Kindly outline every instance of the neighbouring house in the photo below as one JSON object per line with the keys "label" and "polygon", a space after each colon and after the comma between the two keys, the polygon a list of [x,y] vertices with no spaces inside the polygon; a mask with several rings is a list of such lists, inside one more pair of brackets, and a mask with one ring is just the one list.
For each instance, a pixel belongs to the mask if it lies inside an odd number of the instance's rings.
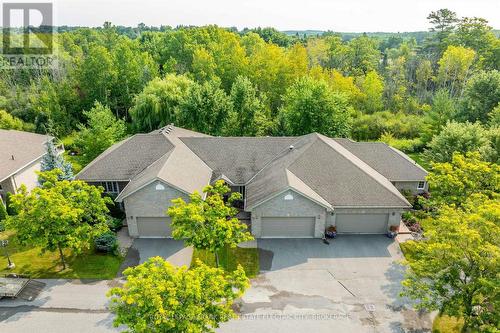
{"label": "neighbouring house", "polygon": [[344,139],[333,139],[316,133],[295,137],[213,137],[170,125],[160,130],[145,134],[137,134],[109,148],[80,172],[76,178],[104,187],[105,191],[115,195],[117,202],[123,203],[130,235],[134,237],[171,237],[170,219],[166,213],[172,199],[181,197],[187,200],[190,193],[200,191],[207,185],[222,178],[233,190],[243,194],[240,217],[247,219],[254,237],[284,238],[322,238],[326,228],[332,225],[341,233],[384,234],[390,226],[400,225],[401,213],[412,207],[399,190],[406,189],[416,193],[427,190],[426,178],[427,172],[403,153],[383,143],[362,143]]}
{"label": "neighbouring house", "polygon": [[35,171],[39,171],[41,167],[41,161],[43,157],[47,152],[47,148],[46,143],[55,139],[51,136],[15,130],[6,130],[0,129],[0,197],[5,202],[5,197],[8,192],[15,194],[18,188],[23,184],[30,190],[37,186],[37,175]]}

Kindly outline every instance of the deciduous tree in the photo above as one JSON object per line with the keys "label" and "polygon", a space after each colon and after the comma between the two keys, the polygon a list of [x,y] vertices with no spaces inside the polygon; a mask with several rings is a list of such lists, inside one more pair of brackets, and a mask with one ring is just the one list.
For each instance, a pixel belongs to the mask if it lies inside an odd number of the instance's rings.
{"label": "deciduous tree", "polygon": [[450,45],[446,50],[438,63],[439,65],[437,80],[441,87],[447,88],[452,96],[460,96],[464,87],[466,81],[471,74],[471,70],[476,54],[473,50],[459,46],[454,46]]}
{"label": "deciduous tree", "polygon": [[343,94],[332,91],[324,81],[317,81],[306,77],[299,80],[288,89],[283,101],[283,106],[280,112],[285,128],[286,135],[301,135],[313,132],[319,132],[325,135],[333,137],[345,137],[349,135],[351,124],[351,117],[353,110],[348,101],[348,98]]}
{"label": "deciduous tree", "polygon": [[430,160],[436,162],[448,162],[452,160],[452,156],[456,152],[464,154],[468,152],[477,151],[484,153],[490,146],[487,130],[478,123],[468,123],[448,122],[442,129],[440,133],[434,136],[428,146],[428,148],[425,153]]}
{"label": "deciduous tree", "polygon": [[189,269],[185,266],[177,268],[159,257],[154,257],[140,265],[128,268],[123,273],[126,279],[124,286],[111,289],[107,294],[111,299],[110,310],[116,314],[114,322],[115,326],[124,325],[128,327],[127,331],[136,333],[143,332],[159,333],[168,332],[179,332],[208,333],[219,327],[220,323],[228,321],[235,317],[232,307],[234,300],[243,294],[249,283],[241,266],[232,273],[226,273],[221,269],[207,266],[198,261],[195,267]]}
{"label": "deciduous tree", "polygon": [[57,180],[61,172],[58,168],[38,175],[43,185],[28,192],[23,184],[18,194],[12,196],[11,204],[18,214],[9,216],[6,223],[7,227],[16,231],[16,236],[21,245],[39,246],[42,252],[58,250],[63,268],[67,268],[63,250],[70,249],[77,253],[89,248],[94,237],[109,230],[106,221],[106,215],[108,211],[106,204],[111,199],[102,197],[103,188],[97,188],[82,181]]}
{"label": "deciduous tree", "polygon": [[150,131],[160,128],[171,123],[177,123],[179,110],[178,109],[182,101],[186,98],[188,90],[194,83],[187,77],[183,75],[168,74],[162,79],[155,79],[148,83],[144,90],[136,96],[132,107],[129,112],[132,120],[132,124],[135,130],[139,132]]}
{"label": "deciduous tree", "polygon": [[218,251],[226,246],[235,247],[240,243],[254,239],[247,230],[247,226],[240,222],[238,218],[234,217],[237,213],[237,209],[232,206],[233,202],[241,198],[240,193],[231,193],[225,203],[224,196],[228,194],[230,190],[228,186],[222,181],[218,181],[212,186],[204,187],[205,199],[197,192],[191,193],[189,202],[185,202],[182,198],[172,200],[173,205],[168,208],[168,214],[172,220],[172,234],[175,239],[182,239],[188,245],[190,245],[197,249],[202,249],[207,250],[215,254],[217,265],[219,264],[218,255]]}
{"label": "deciduous tree", "polygon": [[441,208],[437,216],[428,219],[422,222],[425,233],[425,239],[420,241],[410,241],[407,245],[407,262],[408,270],[403,285],[404,289],[403,294],[418,301],[416,307],[428,310],[438,310],[447,315],[464,318],[463,332],[474,331],[493,331],[499,326],[500,292],[498,285],[498,270],[500,266],[500,201],[487,199],[479,195],[469,197],[462,210],[447,206]]}
{"label": "deciduous tree", "polygon": [[236,80],[231,89],[230,97],[233,107],[228,120],[224,133],[230,136],[252,136],[269,134],[272,126],[269,109],[267,108],[257,90],[253,85],[248,78],[239,76]]}
{"label": "deciduous tree", "polygon": [[431,200],[434,206],[451,205],[459,207],[465,202],[467,198],[475,194],[481,194],[493,199],[498,198],[498,193],[500,193],[500,166],[495,163],[490,163],[482,160],[477,152],[469,153],[465,156],[458,153],[454,154],[450,162],[432,164],[432,169],[427,178],[432,193]]}
{"label": "deciduous tree", "polygon": [[190,86],[185,99],[180,103],[178,116],[179,126],[183,126],[193,130],[212,135],[221,135],[223,129],[226,125],[228,118],[233,106],[229,97],[221,87],[218,81],[208,81],[201,84],[196,83]]}
{"label": "deciduous tree", "polygon": [[93,108],[84,112],[85,115],[88,119],[86,126],[82,125],[79,126],[80,131],[75,139],[75,146],[79,148],[82,153],[82,158],[87,164],[109,147],[123,138],[125,134],[125,123],[121,120],[117,120],[111,111],[108,107],[96,102]]}
{"label": "deciduous tree", "polygon": [[464,92],[463,101],[463,106],[457,116],[461,120],[474,122],[479,121],[483,123],[487,123],[490,113],[500,102],[500,72],[495,70],[491,70],[493,71],[481,72],[473,76],[468,82]]}

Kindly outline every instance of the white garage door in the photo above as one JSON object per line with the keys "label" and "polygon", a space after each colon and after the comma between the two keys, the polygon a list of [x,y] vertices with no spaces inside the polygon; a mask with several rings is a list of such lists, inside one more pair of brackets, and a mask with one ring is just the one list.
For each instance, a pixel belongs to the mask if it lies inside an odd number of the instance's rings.
{"label": "white garage door", "polygon": [[338,233],[356,233],[379,234],[384,234],[387,232],[388,220],[388,214],[336,214],[336,225]]}
{"label": "white garage door", "polygon": [[262,217],[262,232],[261,234],[263,238],[310,238],[314,237],[315,217]]}
{"label": "white garage door", "polygon": [[162,238],[171,237],[171,233],[170,218],[168,217],[137,217],[137,222],[139,237],[150,238]]}

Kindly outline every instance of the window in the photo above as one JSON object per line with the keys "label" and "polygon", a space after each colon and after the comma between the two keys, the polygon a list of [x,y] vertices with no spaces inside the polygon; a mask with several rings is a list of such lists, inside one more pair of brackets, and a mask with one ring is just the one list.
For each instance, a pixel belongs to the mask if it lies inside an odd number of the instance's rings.
{"label": "window", "polygon": [[418,184],[417,188],[418,190],[422,190],[425,189],[425,181],[420,181]]}
{"label": "window", "polygon": [[101,186],[104,187],[104,191],[108,193],[118,193],[118,183],[116,182],[103,182],[102,181]]}
{"label": "window", "polygon": [[242,196],[242,200],[246,199],[245,198],[246,190],[245,191],[245,186],[238,186],[238,191],[241,195]]}

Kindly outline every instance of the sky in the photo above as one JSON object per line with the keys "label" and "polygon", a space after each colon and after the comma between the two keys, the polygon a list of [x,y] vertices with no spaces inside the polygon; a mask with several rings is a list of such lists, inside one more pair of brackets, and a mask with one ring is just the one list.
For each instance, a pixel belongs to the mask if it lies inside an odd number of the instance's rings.
{"label": "sky", "polygon": [[215,24],[225,27],[251,28],[272,26],[280,30],[330,30],[342,32],[392,32],[421,31],[429,28],[426,18],[430,12],[442,8],[448,8],[457,12],[458,16],[474,16],[486,18],[494,28],[500,29],[500,0],[203,0],[56,0],[56,25],[85,26],[101,26],[106,20],[116,25],[135,26],[139,23],[156,26],[165,25],[175,26],[180,25],[198,25]]}

